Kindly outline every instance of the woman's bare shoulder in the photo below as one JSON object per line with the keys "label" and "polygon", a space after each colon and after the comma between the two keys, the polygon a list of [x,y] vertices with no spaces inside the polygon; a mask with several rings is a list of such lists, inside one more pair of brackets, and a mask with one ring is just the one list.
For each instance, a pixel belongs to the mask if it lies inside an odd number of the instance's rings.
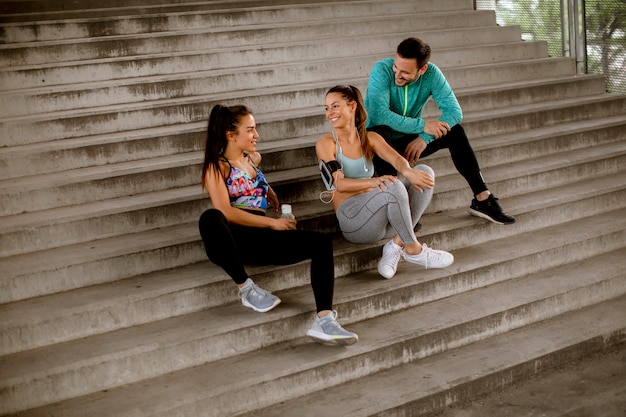
{"label": "woman's bare shoulder", "polygon": [[252,152],[247,154],[250,159],[253,163],[254,165],[259,166],[260,162],[261,164],[262,157],[260,153],[256,151]]}
{"label": "woman's bare shoulder", "polygon": [[372,140],[371,139],[373,138],[375,140],[383,140],[384,142],[384,138],[381,135],[374,131],[369,131],[369,130],[367,131],[368,139]]}
{"label": "woman's bare shoulder", "polygon": [[331,133],[327,133],[319,139],[318,140],[316,143],[316,144],[323,145],[327,145],[330,143],[334,143],[334,141],[333,137]]}

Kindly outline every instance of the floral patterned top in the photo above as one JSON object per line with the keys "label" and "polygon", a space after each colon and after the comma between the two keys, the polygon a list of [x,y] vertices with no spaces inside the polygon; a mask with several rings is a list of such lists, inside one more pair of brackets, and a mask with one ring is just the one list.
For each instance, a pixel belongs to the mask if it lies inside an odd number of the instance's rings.
{"label": "floral patterned top", "polygon": [[267,198],[269,185],[262,171],[256,167],[250,158],[249,159],[256,170],[256,177],[252,178],[245,172],[233,166],[224,158],[225,161],[229,164],[230,168],[229,176],[225,180],[230,199],[230,203],[232,207],[244,209],[267,209]]}

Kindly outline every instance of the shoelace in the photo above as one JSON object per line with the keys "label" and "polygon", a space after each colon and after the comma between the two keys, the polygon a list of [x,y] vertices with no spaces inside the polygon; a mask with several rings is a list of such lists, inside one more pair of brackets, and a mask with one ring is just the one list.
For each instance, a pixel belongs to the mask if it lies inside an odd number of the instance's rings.
{"label": "shoelace", "polygon": [[327,315],[323,317],[324,321],[331,323],[333,323],[339,326],[339,324],[337,320],[337,311],[335,310],[331,310],[331,312]]}
{"label": "shoelace", "polygon": [[[248,292],[248,294],[253,293],[251,294],[255,294],[261,298],[266,296],[271,293],[258,287],[253,283],[250,288]],[[243,299],[244,295],[240,293],[239,297]]]}
{"label": "shoelace", "polygon": [[271,293],[267,291],[258,287],[254,284],[253,285],[250,291],[253,291],[262,297],[268,296],[267,295]]}
{"label": "shoelace", "polygon": [[327,314],[327,315],[320,319],[321,320],[323,319],[332,321],[336,321],[337,314],[336,310],[331,310],[331,312]]}
{"label": "shoelace", "polygon": [[391,258],[387,258],[385,263],[384,261],[384,265],[392,267],[398,263],[400,258],[402,255],[402,250],[394,250],[393,256]]}
{"label": "shoelace", "polygon": [[423,249],[425,252],[425,265],[424,265],[427,270],[428,266],[428,261],[432,258],[433,261],[441,261],[441,253],[437,252],[430,248],[425,244],[422,245]]}

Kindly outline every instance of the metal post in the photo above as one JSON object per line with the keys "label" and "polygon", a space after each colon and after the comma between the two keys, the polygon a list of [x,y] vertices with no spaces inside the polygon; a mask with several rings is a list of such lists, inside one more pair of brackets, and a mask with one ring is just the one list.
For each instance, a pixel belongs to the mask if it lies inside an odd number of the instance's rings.
{"label": "metal post", "polygon": [[570,30],[571,27],[569,15],[570,16],[568,5],[570,0],[560,0],[561,34],[562,54],[567,57],[571,56],[571,51],[569,46],[571,37]]}
{"label": "metal post", "polygon": [[585,0],[572,0],[576,2],[576,58],[577,74],[587,74],[586,38]]}

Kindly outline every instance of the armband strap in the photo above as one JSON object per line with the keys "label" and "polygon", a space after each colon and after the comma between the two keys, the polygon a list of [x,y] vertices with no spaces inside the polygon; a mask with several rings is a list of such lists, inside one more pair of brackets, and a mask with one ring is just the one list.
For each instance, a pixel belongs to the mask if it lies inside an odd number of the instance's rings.
{"label": "armband strap", "polygon": [[319,168],[321,173],[322,179],[325,185],[327,190],[335,190],[333,173],[337,171],[342,169],[341,164],[336,160],[332,160],[328,162],[321,160],[319,162]]}

